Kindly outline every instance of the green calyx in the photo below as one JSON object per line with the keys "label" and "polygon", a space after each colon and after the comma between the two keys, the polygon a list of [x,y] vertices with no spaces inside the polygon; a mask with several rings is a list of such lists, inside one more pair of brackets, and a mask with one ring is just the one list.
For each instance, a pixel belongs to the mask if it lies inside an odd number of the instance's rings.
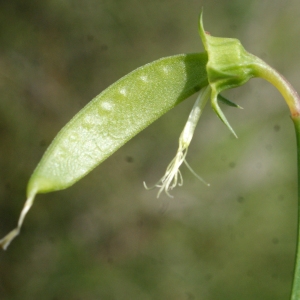
{"label": "green calyx", "polygon": [[211,94],[211,103],[213,108],[219,117],[236,137],[236,135],[220,108],[217,101],[219,93],[225,90],[243,85],[245,83],[256,75],[254,66],[257,62],[257,57],[247,52],[241,44],[239,40],[231,38],[221,38],[212,36],[204,30],[202,18],[202,12],[199,19],[199,33],[208,56],[208,61],[206,68],[209,83],[212,91]]}

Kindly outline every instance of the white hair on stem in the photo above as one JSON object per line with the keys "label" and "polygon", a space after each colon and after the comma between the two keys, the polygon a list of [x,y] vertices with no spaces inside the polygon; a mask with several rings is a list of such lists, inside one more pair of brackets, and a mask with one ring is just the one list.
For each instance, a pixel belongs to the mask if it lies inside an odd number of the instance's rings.
{"label": "white hair on stem", "polygon": [[[154,187],[158,187],[159,189],[157,196],[158,198],[163,191],[170,197],[174,197],[168,192],[177,186],[183,186],[183,178],[179,168],[182,164],[184,162],[190,171],[200,180],[205,184],[209,186],[190,166],[186,161],[186,157],[188,149],[194,133],[195,129],[200,117],[209,97],[211,90],[210,85],[201,90],[194,105],[183,130],[179,138],[179,147],[175,156],[168,166],[164,175]],[[149,189],[148,188],[144,182],[145,189]]]}

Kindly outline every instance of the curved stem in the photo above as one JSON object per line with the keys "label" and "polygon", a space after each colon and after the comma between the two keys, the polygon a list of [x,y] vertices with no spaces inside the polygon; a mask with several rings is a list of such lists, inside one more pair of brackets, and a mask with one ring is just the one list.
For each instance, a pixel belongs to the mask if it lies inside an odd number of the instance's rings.
{"label": "curved stem", "polygon": [[257,57],[254,56],[255,64],[253,67],[255,76],[260,77],[268,81],[278,89],[284,98],[290,110],[292,119],[293,119],[300,115],[300,98],[298,94],[292,86],[283,75],[282,75],[266,63]]}
{"label": "curved stem", "polygon": [[282,75],[272,68],[267,64],[258,58],[256,58],[256,62],[254,67],[255,75],[264,79],[265,79],[275,86],[280,92],[286,101],[290,109],[292,119],[295,127],[297,147],[297,155],[298,189],[298,218],[297,239],[296,254],[294,274],[293,284],[292,289],[291,296],[291,300],[300,300],[300,98],[298,94],[291,85]]}

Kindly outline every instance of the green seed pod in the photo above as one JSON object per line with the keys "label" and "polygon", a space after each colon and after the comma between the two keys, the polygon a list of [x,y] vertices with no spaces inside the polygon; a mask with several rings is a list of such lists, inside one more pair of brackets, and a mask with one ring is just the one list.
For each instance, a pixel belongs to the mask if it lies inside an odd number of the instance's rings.
{"label": "green seed pod", "polygon": [[0,245],[5,249],[14,237],[18,235],[24,219],[34,200],[36,194],[49,192],[64,189],[72,185],[88,173],[130,139],[162,115],[188,97],[208,84],[205,66],[207,62],[207,56],[205,52],[195,54],[184,54],[160,59],[137,69],[125,76],[102,92],[88,104],[60,131],[47,150],[29,180],[27,191],[27,200],[19,218],[18,227],[0,241]]}
{"label": "green seed pod", "polygon": [[31,177],[28,185],[27,196],[33,193],[44,193],[64,189],[70,186],[88,173],[135,135],[163,114],[186,98],[199,90],[207,84],[205,66],[207,59],[205,54],[191,54],[187,55],[179,55],[158,60],[137,69],[124,77],[109,87],[95,98],[78,113],[58,134],[47,150]]}

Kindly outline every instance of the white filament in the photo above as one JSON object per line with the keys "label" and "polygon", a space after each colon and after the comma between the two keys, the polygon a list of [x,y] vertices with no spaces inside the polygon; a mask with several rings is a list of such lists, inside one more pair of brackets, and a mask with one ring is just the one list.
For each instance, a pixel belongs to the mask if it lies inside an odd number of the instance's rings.
{"label": "white filament", "polygon": [[[193,107],[191,111],[186,124],[179,138],[179,147],[175,156],[168,166],[164,175],[155,186],[159,188],[158,192],[157,197],[159,197],[163,190],[170,197],[172,197],[169,191],[176,187],[177,185],[182,186],[183,182],[183,178],[179,168],[184,161],[189,169],[196,177],[207,185],[208,185],[200,176],[195,173],[186,161],[185,158],[187,154],[188,148],[193,136],[195,129],[200,117],[209,97],[211,90],[209,86],[201,90]],[[143,185],[147,188],[146,184]]]}

